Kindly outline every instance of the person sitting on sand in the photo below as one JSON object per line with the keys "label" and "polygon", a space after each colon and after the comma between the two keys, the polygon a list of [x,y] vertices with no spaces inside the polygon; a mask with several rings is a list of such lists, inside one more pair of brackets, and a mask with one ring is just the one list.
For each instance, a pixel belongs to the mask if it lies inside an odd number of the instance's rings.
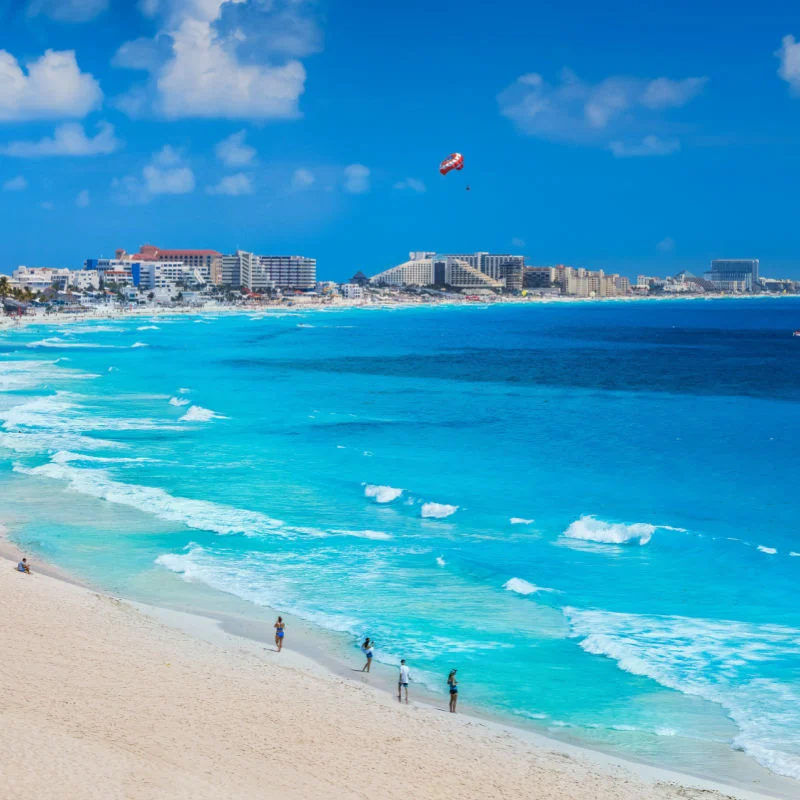
{"label": "person sitting on sand", "polygon": [[280,615],[274,625],[275,631],[275,642],[277,647],[277,651],[281,653],[285,632],[285,624]]}
{"label": "person sitting on sand", "polygon": [[452,669],[449,674],[447,681],[449,688],[450,697],[449,710],[451,713],[455,713],[456,709],[458,694],[458,690],[456,677],[457,669]]}
{"label": "person sitting on sand", "polygon": [[370,672],[371,664],[374,653],[373,648],[374,642],[367,636],[361,648],[366,657],[366,662],[361,671],[369,673]]}
{"label": "person sitting on sand", "polygon": [[17,570],[22,573],[31,574],[30,567],[28,563],[26,558],[22,558],[22,559],[17,566]]}
{"label": "person sitting on sand", "polygon": [[408,688],[410,672],[405,660],[406,659],[401,659],[398,680],[398,701],[402,702],[401,694],[404,689],[405,695],[405,701],[408,705]]}

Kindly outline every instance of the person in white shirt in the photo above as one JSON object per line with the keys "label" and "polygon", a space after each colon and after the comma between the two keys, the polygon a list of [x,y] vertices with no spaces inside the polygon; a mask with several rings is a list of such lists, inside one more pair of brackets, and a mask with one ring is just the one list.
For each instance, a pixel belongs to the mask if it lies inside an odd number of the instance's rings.
{"label": "person in white shirt", "polygon": [[409,669],[404,658],[400,663],[398,682],[398,701],[402,703],[402,693],[405,692],[405,702],[408,703],[408,699]]}

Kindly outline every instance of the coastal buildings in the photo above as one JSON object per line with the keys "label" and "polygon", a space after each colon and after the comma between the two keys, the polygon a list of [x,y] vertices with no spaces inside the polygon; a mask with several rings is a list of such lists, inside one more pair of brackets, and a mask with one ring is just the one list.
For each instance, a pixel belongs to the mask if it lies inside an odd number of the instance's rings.
{"label": "coastal buildings", "polygon": [[65,268],[35,267],[20,266],[12,272],[12,281],[21,288],[26,288],[32,291],[42,291],[55,287],[63,290],[69,284],[70,270]]}
{"label": "coastal buildings", "polygon": [[279,289],[286,289],[309,290],[314,288],[316,284],[316,259],[297,255],[288,256],[258,256],[260,264],[270,282]]}
{"label": "coastal buildings", "polygon": [[214,282],[214,276],[219,274],[222,255],[219,251],[207,249],[162,249],[149,244],[141,245],[138,254],[129,254],[123,249],[116,250],[116,259],[134,262],[167,262],[174,263],[179,262],[197,270],[205,282]]}
{"label": "coastal buildings", "polygon": [[759,275],[759,259],[716,259],[711,261],[710,271],[705,274],[705,279],[709,281],[720,291],[735,293],[742,292],[752,292],[758,283]]}
{"label": "coastal buildings", "polygon": [[513,291],[521,289],[523,281],[524,257],[484,252],[469,254],[438,254],[432,251],[410,251],[408,261],[374,275],[369,281],[374,285],[397,286],[448,286],[465,289],[475,288],[506,289]]}
{"label": "coastal buildings", "polygon": [[381,286],[415,286],[419,287],[434,285],[434,263],[432,257],[418,258],[413,256],[426,255],[431,255],[412,252],[409,260],[375,275],[370,280],[371,284]]}
{"label": "coastal buildings", "polygon": [[164,261],[146,261],[131,264],[131,274],[133,285],[143,291],[150,291],[156,289],[172,289],[181,286],[185,287],[204,284],[205,280],[199,269],[181,261],[172,262]]}

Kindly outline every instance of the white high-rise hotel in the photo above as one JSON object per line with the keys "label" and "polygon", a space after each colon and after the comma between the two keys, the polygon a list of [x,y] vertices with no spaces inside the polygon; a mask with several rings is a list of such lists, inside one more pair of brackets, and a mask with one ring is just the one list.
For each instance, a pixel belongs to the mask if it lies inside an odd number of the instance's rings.
{"label": "white high-rise hotel", "polygon": [[408,261],[379,273],[371,278],[370,282],[377,285],[411,286],[448,285],[460,288],[520,288],[524,266],[524,256],[507,254],[491,254],[487,252],[478,252],[471,254],[439,254],[429,251],[411,251]]}

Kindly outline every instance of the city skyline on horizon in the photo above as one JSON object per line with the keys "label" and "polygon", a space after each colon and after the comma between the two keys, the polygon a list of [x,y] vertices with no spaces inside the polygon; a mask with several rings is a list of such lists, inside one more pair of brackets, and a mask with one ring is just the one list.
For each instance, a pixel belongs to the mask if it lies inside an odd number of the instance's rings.
{"label": "city skyline on horizon", "polygon": [[[442,34],[454,12],[450,4],[410,2],[402,16],[358,3],[346,11],[322,0],[202,0],[148,0],[120,5],[104,0],[0,0],[0,71],[7,76],[0,97],[0,274],[21,265],[78,267],[85,259],[150,240],[169,246],[302,254],[317,258],[320,278],[343,281],[359,270],[377,272],[397,263],[407,248],[433,243],[444,252],[522,253],[532,265],[561,263],[625,275],[704,273],[713,258],[760,258],[764,275],[800,279],[800,236],[793,219],[800,99],[800,25],[788,3],[768,0],[759,15],[717,15],[718,3],[680,1],[667,11],[642,9],[620,0],[601,12],[585,0],[575,9],[522,9],[503,1],[488,16],[476,3],[459,6],[459,58],[454,58]],[[465,170],[440,176],[437,165],[452,151],[464,154]],[[596,25],[575,26],[576,15]]]}

